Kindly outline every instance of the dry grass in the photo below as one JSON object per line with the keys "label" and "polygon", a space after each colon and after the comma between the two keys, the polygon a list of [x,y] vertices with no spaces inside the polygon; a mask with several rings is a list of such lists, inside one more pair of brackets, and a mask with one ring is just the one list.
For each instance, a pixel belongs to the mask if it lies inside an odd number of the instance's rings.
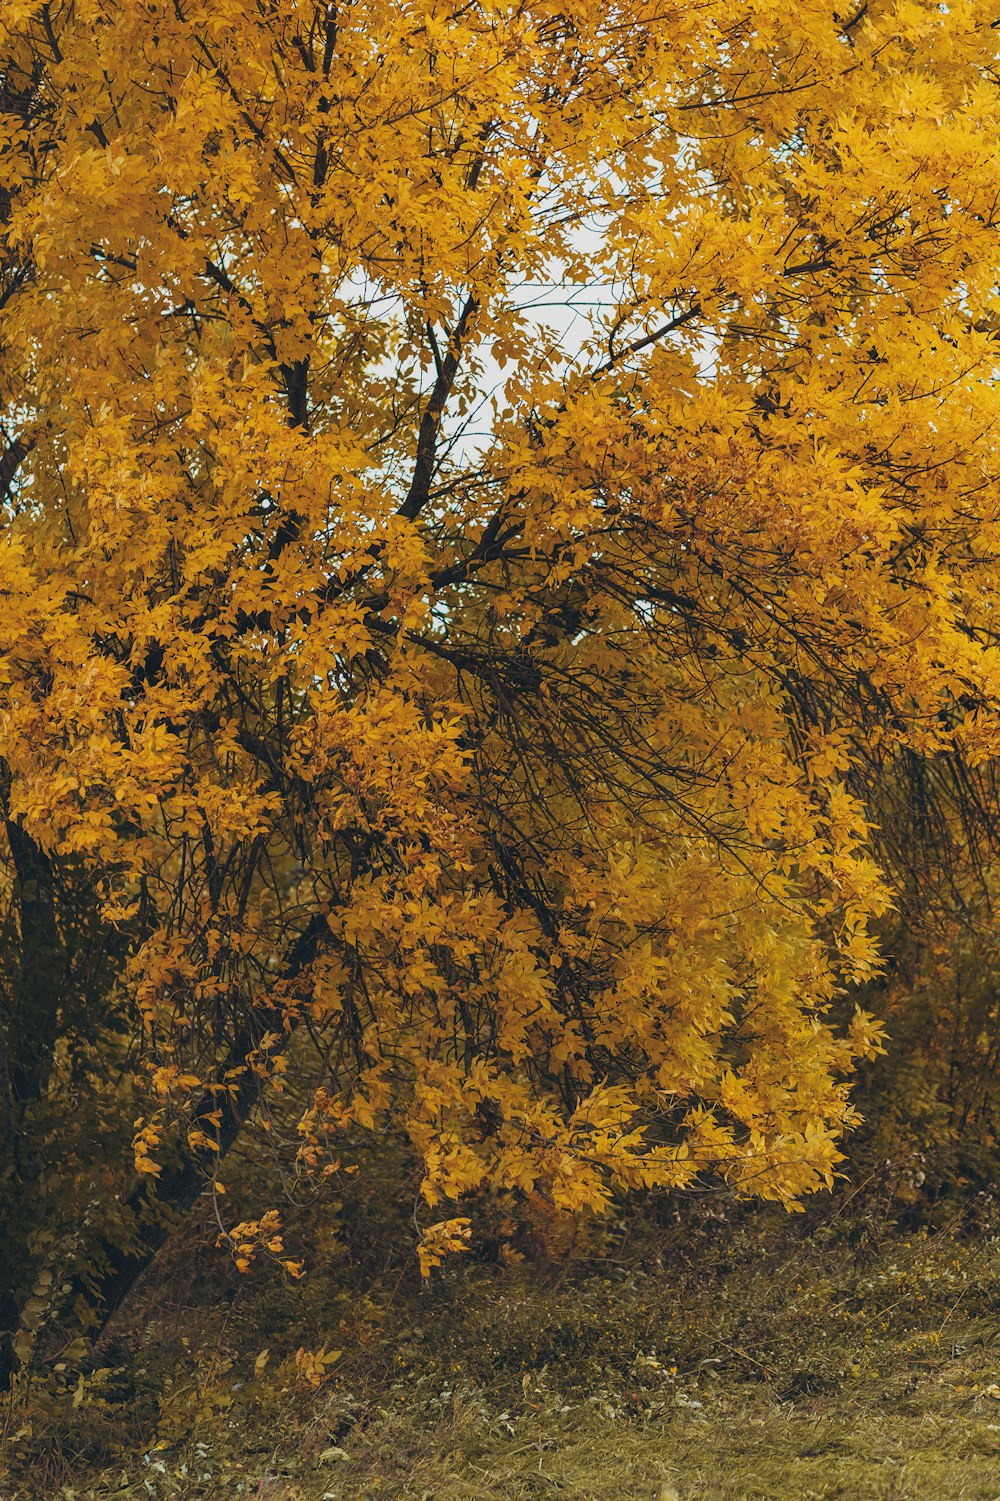
{"label": "dry grass", "polygon": [[[642,1232],[627,1255],[552,1272],[530,1264],[512,1272],[470,1267],[448,1271],[428,1292],[386,1276],[361,1295],[332,1270],[302,1287],[248,1285],[226,1312],[189,1298],[147,1329],[128,1364],[91,1384],[77,1408],[38,1389],[17,1408],[22,1437],[8,1443],[8,1497],[73,1501],[255,1497],[268,1501],[520,1501],[542,1497],[594,1501],[752,1501],[839,1497],[856,1501],[997,1501],[1000,1496],[1000,1240],[988,1233],[890,1236],[877,1254],[816,1230],[809,1238],[767,1219],[732,1228]],[[319,1390],[307,1389],[295,1350],[343,1349]]]}

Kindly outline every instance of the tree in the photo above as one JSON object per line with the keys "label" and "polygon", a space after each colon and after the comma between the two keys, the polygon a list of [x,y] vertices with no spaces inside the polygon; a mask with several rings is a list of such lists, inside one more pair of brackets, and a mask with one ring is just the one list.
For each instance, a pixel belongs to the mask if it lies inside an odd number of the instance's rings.
{"label": "tree", "polygon": [[[122,1296],[166,1231],[162,1212],[188,1206],[290,1066],[311,1081],[300,1158],[318,1172],[347,1125],[406,1132],[424,1165],[428,1261],[459,1237],[446,1205],[482,1187],[598,1210],[620,1189],[688,1185],[704,1174],[788,1204],[832,1179],[854,1062],[879,1047],[879,1027],[862,1012],[838,1030],[829,1003],[878,967],[870,924],[892,900],[871,822],[898,763],[986,765],[997,741],[996,601],[997,37],[988,8],[899,1],[846,14],[825,3],[589,6],[224,0],[6,0],[1,27],[4,254],[0,314],[3,487],[0,704],[11,919],[23,957],[65,949],[67,920],[48,897],[58,872],[82,873],[115,973],[88,993],[89,1042],[147,1093],[121,1212],[78,1285],[100,1317]],[[7,1051],[36,1036],[27,1076],[7,1065],[7,1112],[26,1116],[64,1087],[69,1014],[58,987],[33,982],[3,1012]],[[586,309],[572,338],[528,307],[547,283]]]}

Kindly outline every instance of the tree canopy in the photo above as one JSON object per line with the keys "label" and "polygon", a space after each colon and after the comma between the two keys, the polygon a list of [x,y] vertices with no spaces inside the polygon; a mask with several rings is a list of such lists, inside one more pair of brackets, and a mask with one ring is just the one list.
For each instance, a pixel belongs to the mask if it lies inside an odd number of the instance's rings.
{"label": "tree canopy", "polygon": [[[0,491],[0,738],[6,940],[2,1004],[5,1199],[43,1194],[55,1142],[74,1192],[47,1224],[78,1222],[110,1171],[117,1195],[93,1297],[114,1301],[157,1240],[152,1205],[182,1206],[214,1181],[243,1122],[286,1086],[305,1101],[288,1159],[321,1176],[348,1127],[404,1133],[421,1162],[425,1265],[463,1238],[462,1197],[481,1188],[594,1210],[623,1188],[689,1186],[708,1176],[789,1204],[832,1179],[855,1062],[880,1046],[878,1022],[838,1001],[879,967],[873,925],[892,903],[892,874],[875,827],[901,776],[981,775],[998,742],[997,602],[998,34],[982,0],[707,3],[384,0],[6,0],[0,20]],[[105,1143],[136,1135],[97,1171],[72,1127],[85,1109]],[[240,1260],[280,1240],[265,1216],[232,1231]],[[5,1233],[46,1250],[38,1228],[10,1209]]]}

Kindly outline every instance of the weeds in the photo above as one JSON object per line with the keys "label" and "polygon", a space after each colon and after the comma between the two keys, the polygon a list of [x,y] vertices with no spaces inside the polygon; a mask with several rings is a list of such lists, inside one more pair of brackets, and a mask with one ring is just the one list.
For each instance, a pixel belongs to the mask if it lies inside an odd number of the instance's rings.
{"label": "weeds", "polygon": [[6,1439],[6,1497],[175,1501],[233,1495],[280,1501],[465,1501],[551,1497],[620,1501],[630,1498],[863,1498],[995,1501],[1000,1489],[1000,1242],[988,1229],[966,1238],[963,1226],[884,1235],[876,1252],[836,1222],[808,1227],[758,1214],[720,1235],[710,1215],[681,1229],[643,1222],[616,1253],[546,1269],[537,1264],[448,1266],[427,1284],[394,1268],[367,1281],[336,1262],[304,1283],[232,1281],[222,1262],[201,1287],[181,1279],[185,1301],[168,1307],[143,1331],[122,1329],[117,1360],[79,1386],[55,1373],[22,1393]]}

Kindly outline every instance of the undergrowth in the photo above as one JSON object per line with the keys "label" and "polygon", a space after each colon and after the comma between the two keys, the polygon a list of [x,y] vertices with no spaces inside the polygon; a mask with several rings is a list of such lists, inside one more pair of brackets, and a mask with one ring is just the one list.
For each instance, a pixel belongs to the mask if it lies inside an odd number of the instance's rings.
{"label": "undergrowth", "polygon": [[564,1247],[561,1260],[456,1261],[422,1284],[404,1257],[389,1255],[377,1270],[352,1260],[338,1239],[301,1284],[272,1274],[240,1278],[206,1240],[160,1269],[145,1297],[145,1324],[121,1319],[89,1376],[60,1370],[58,1358],[10,1403],[6,1419],[4,1497],[88,1501],[253,1496],[272,1501],[356,1501],[360,1498],[471,1501],[481,1498],[781,1498],[996,1498],[1000,1492],[1000,1238],[990,1202],[980,1197],[935,1226],[864,1233],[865,1216],[833,1210],[794,1220],[714,1209],[637,1218],[596,1243]]}

